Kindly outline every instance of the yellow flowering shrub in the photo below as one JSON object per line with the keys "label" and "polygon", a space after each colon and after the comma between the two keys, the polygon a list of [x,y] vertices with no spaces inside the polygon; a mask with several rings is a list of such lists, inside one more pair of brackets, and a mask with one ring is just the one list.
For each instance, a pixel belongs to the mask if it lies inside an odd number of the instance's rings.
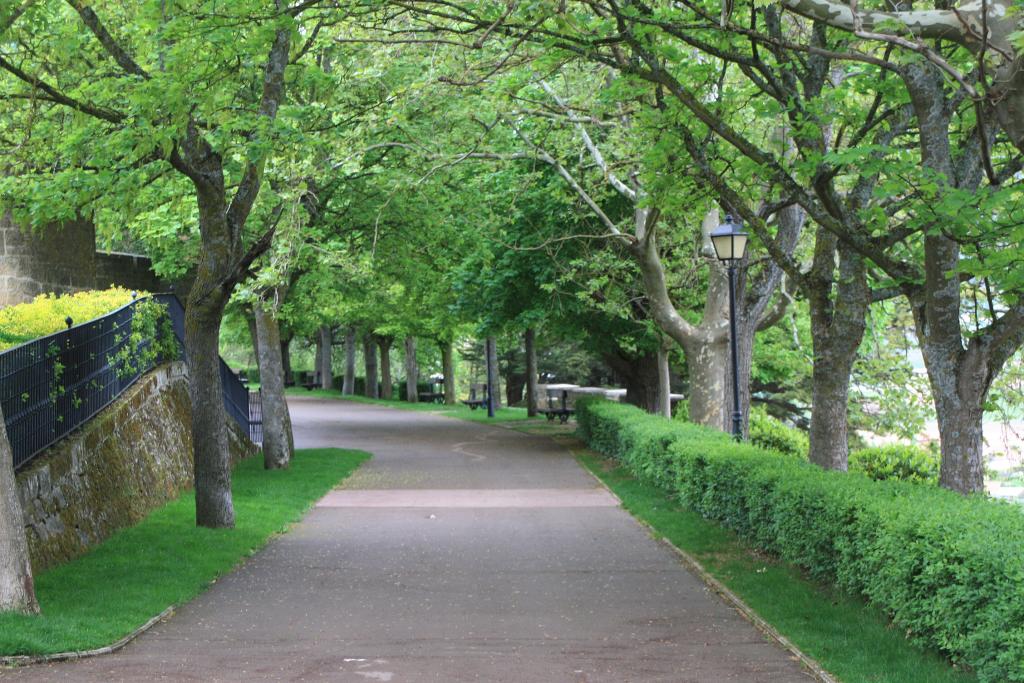
{"label": "yellow flowering shrub", "polygon": [[[66,329],[65,319],[70,316],[76,325],[98,318],[131,302],[131,291],[120,286],[104,290],[93,290],[61,295],[48,293],[40,295],[30,302],[0,309],[0,351],[19,344]],[[145,292],[139,292],[138,296],[145,296]]]}

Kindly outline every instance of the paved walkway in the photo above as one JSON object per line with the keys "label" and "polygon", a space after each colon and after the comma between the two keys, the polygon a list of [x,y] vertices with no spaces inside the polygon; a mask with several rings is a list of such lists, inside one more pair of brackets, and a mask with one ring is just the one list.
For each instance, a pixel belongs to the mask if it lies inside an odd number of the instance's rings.
{"label": "paved walkway", "polygon": [[375,456],[340,489],[332,492],[296,527],[176,614],[113,656],[0,674],[4,680],[194,680],[198,681],[327,680],[347,682],[609,682],[770,681],[807,683],[810,679],[785,651],[772,644],[682,568],[672,552],[653,540],[562,448],[546,438],[431,415],[337,401],[298,398],[291,403],[298,447],[339,446],[370,450]]}

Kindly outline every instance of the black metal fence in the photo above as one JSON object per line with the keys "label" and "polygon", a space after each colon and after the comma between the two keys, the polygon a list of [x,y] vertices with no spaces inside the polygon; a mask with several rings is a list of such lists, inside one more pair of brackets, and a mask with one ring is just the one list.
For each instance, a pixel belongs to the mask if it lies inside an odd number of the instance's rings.
{"label": "black metal fence", "polygon": [[[222,359],[218,359],[219,363],[225,410],[228,414],[256,444],[262,444],[262,410],[259,411],[259,425],[254,425],[252,417],[251,402],[259,400],[257,395],[249,391],[239,378]],[[157,294],[152,298],[165,305],[169,314],[175,334],[182,349],[184,344],[185,310],[181,301],[174,294]],[[252,438],[255,433],[259,434],[260,439]]]}
{"label": "black metal fence", "polygon": [[249,430],[250,440],[255,444],[263,445],[263,419],[262,392],[249,392]]}
{"label": "black metal fence", "polygon": [[[23,466],[44,449],[60,440],[106,407],[152,367],[141,367],[130,373],[114,359],[129,343],[133,315],[139,299],[105,316],[32,341],[0,353],[0,400],[16,469]],[[248,434],[252,434],[248,391],[221,359],[221,374],[226,411]],[[174,295],[157,295],[152,298],[166,306],[183,355],[184,307]]]}

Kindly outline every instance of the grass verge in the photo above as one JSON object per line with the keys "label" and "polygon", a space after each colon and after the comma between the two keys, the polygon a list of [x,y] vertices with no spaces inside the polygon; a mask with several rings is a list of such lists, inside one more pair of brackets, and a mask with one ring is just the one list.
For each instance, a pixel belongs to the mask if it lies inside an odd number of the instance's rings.
{"label": "grass verge", "polygon": [[526,408],[504,407],[495,412],[495,418],[488,418],[487,410],[483,408],[473,409],[461,403],[453,406],[433,403],[411,403],[403,401],[370,398],[352,395],[343,395],[337,390],[324,390],[320,389],[306,390],[302,388],[290,388],[286,391],[288,395],[338,399],[362,403],[380,405],[394,408],[438,414],[475,422],[514,422],[530,420],[541,420],[545,418],[528,418]]}
{"label": "grass verge", "polygon": [[249,458],[235,466],[232,485],[237,527],[226,531],[195,527],[193,492],[188,492],[151,513],[136,526],[120,531],[87,555],[38,575],[36,587],[43,614],[34,617],[0,613],[0,655],[35,655],[102,647],[125,636],[167,607],[184,603],[206,589],[212,581],[236,567],[243,559],[263,547],[271,537],[298,521],[313,503],[370,457],[366,452],[335,449],[298,450],[288,470],[263,470],[262,457]]}
{"label": "grass verge", "polygon": [[857,598],[809,581],[793,566],[756,553],[744,545],[732,532],[704,519],[672,499],[661,489],[638,480],[616,462],[594,452],[575,449],[580,462],[619,496],[628,511],[651,527],[656,537],[664,537],[699,561],[707,571],[740,597],[765,620],[831,673],[846,683],[968,683],[978,680],[971,673],[955,669],[938,654],[922,651],[907,641],[902,634],[890,628],[883,614]]}

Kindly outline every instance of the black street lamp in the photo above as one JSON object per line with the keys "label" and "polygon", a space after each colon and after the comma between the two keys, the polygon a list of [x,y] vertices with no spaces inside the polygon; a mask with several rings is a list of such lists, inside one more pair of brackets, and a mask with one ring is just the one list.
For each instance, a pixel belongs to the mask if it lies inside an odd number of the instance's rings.
{"label": "black street lamp", "polygon": [[736,441],[742,441],[742,415],[740,411],[738,373],[738,359],[735,292],[736,266],[744,257],[748,239],[748,234],[742,231],[742,225],[738,222],[734,222],[732,215],[726,215],[726,222],[711,233],[710,237],[718,259],[727,264],[729,279],[730,325],[734,410],[732,414],[733,436]]}

